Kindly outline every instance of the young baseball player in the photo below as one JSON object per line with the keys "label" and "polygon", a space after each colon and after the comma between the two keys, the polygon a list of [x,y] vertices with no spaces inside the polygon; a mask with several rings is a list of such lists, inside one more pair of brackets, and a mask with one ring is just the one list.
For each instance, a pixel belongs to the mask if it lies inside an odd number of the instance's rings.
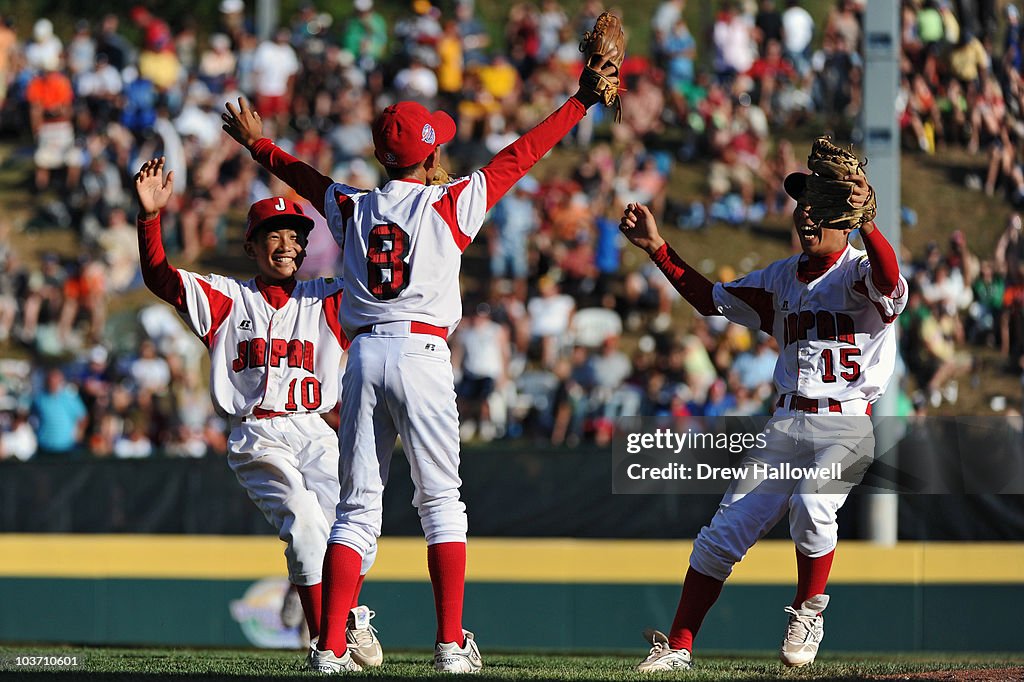
{"label": "young baseball player", "polygon": [[[872,456],[871,405],[885,389],[894,368],[898,347],[892,322],[907,304],[907,288],[892,248],[873,222],[865,222],[860,229],[867,253],[847,244],[850,229],[826,229],[811,219],[805,191],[808,174],[794,172],[785,181],[785,189],[798,203],[792,218],[803,253],[774,263],[730,283],[711,283],[678,256],[660,235],[654,218],[646,206],[629,204],[619,226],[631,242],[646,251],[688,302],[702,315],[723,315],[733,322],[774,335],[780,350],[774,378],[779,397],[776,411],[766,427],[767,447],[756,452],[757,459],[773,467],[786,461],[798,467],[839,461],[865,468]],[[668,635],[648,630],[652,648],[637,670],[651,672],[690,668],[693,639],[734,567],[752,545],[788,513],[791,535],[796,545],[797,589],[792,604],[784,609],[790,618],[779,656],[788,667],[812,663],[823,635],[822,613],[830,598],[824,593],[837,542],[836,512],[845,501],[848,488],[821,492],[805,482],[783,480],[756,491],[740,481],[729,488],[713,518],[695,540],[678,607]],[[844,178],[853,184],[850,203],[855,208],[864,206],[872,193],[863,175]]]}
{"label": "young baseball player", "polygon": [[[238,111],[228,103],[224,129],[252,152],[255,159],[310,200],[322,204],[332,232],[343,251],[343,272],[347,290],[341,304],[342,327],[352,340],[342,385],[341,440],[341,495],[325,561],[323,622],[313,667],[323,673],[359,670],[350,659],[333,605],[351,603],[361,563],[381,532],[382,497],[396,436],[400,435],[415,487],[414,500],[428,545],[427,562],[434,593],[437,622],[434,669],[454,673],[478,673],[483,663],[473,634],[462,628],[467,520],[459,489],[459,426],[448,336],[463,314],[459,282],[461,256],[483,225],[485,213],[586,115],[586,110],[600,99],[581,84],[580,90],[549,117],[498,154],[479,171],[444,184],[431,184],[440,170],[441,146],[454,138],[457,128],[449,115],[406,101],[385,108],[372,125],[376,159],[385,167],[389,180],[382,188],[366,191],[335,183],[291,157],[263,137],[259,116],[240,99]],[[599,61],[599,73],[617,83],[616,68]]]}
{"label": "young baseball player", "polygon": [[[290,580],[297,588],[311,639],[320,636],[323,560],[339,491],[337,435],[320,416],[338,403],[340,359],[348,341],[338,321],[344,283],[335,279],[296,280],[313,222],[295,202],[276,196],[251,205],[245,234],[244,253],[255,262],[257,277],[244,281],[217,275],[202,276],[170,266],[164,253],[159,216],[172,193],[173,171],[164,178],[164,158],[147,161],[134,179],[140,209],[137,225],[143,277],[148,289],[173,306],[208,349],[211,361],[210,388],[216,411],[230,419],[228,463],[249,496],[287,544],[285,552]],[[351,601],[343,607],[347,623],[343,636],[362,665],[381,665],[382,651],[369,622],[372,612],[357,603],[359,587],[377,552],[374,545],[365,552]]]}

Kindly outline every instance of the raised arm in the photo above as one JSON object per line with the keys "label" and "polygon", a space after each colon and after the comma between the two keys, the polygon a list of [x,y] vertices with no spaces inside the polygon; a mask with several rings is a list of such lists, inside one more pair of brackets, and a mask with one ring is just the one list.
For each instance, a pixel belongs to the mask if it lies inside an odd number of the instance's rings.
{"label": "raised arm", "polygon": [[687,264],[668,244],[660,235],[654,216],[645,205],[632,203],[626,206],[620,225],[620,230],[630,242],[645,251],[683,297],[701,314],[707,316],[719,314],[713,300],[713,283]]}
{"label": "raised arm", "polygon": [[[899,282],[899,266],[893,247],[872,221],[861,226],[860,230],[871,267],[871,277],[873,283],[879,292],[886,296],[890,296],[896,289]],[[844,179],[854,182],[854,186],[850,201],[854,208],[863,205],[868,199],[873,190],[868,186],[866,177],[862,175],[851,175]]]}
{"label": "raised arm", "polygon": [[226,112],[222,113],[223,129],[237,142],[248,150],[253,158],[271,173],[294,189],[324,215],[324,199],[326,191],[333,181],[309,165],[294,157],[278,147],[268,138],[263,136],[262,121],[258,113],[247,104],[246,99],[239,97],[237,110],[231,102],[226,103]]}
{"label": "raised arm", "polygon": [[165,159],[161,157],[146,162],[135,176],[135,189],[140,207],[137,220],[141,272],[145,284],[156,296],[180,309],[184,309],[184,288],[178,271],[168,263],[162,242],[160,211],[167,205],[173,190],[173,170],[164,177],[163,171]]}

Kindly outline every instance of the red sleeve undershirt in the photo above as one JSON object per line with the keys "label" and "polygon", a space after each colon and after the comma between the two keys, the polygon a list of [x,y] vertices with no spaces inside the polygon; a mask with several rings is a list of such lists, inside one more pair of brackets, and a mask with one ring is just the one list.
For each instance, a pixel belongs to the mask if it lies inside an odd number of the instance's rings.
{"label": "red sleeve undershirt", "polygon": [[486,207],[489,211],[494,204],[576,125],[580,122],[586,113],[586,109],[582,103],[574,97],[570,97],[568,101],[539,124],[501,151],[485,166],[481,170],[486,179],[487,190]]}
{"label": "red sleeve undershirt", "polygon": [[666,276],[681,295],[700,313],[705,316],[718,315],[712,296],[713,284],[679,257],[677,253],[666,243],[651,256],[652,260]]}
{"label": "red sleeve undershirt", "polygon": [[872,281],[879,292],[890,297],[899,283],[899,267],[894,249],[876,225],[874,230],[869,234],[861,230],[861,235],[871,265]]}
{"label": "red sleeve undershirt", "polygon": [[326,190],[333,184],[333,179],[323,175],[314,168],[289,154],[277,146],[268,138],[261,138],[252,145],[251,152],[252,158],[273,174],[291,187],[314,206],[324,216],[324,202]]}
{"label": "red sleeve undershirt", "polygon": [[145,285],[158,297],[174,306],[181,311],[185,310],[185,293],[181,278],[177,270],[168,263],[162,240],[160,215],[150,220],[137,219],[137,228],[141,261],[140,265]]}

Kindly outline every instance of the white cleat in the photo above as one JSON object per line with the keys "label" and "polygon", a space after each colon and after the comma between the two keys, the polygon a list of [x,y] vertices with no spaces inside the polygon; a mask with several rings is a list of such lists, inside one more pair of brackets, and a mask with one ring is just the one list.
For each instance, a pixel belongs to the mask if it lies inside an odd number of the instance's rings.
{"label": "white cleat", "polygon": [[353,660],[351,651],[346,650],[345,654],[339,657],[331,651],[321,651],[315,648],[311,648],[309,659],[309,668],[314,672],[329,674],[334,674],[350,672],[358,672],[362,670],[361,666]]}
{"label": "white cleat", "polygon": [[375,617],[375,612],[362,605],[351,610],[348,616],[346,628],[346,643],[354,661],[364,668],[382,666],[383,658],[382,647],[376,635],[376,629],[370,624],[370,620]]}
{"label": "white cleat", "polygon": [[447,643],[436,643],[433,663],[435,671],[459,674],[472,674],[480,672],[482,665],[482,659],[477,645],[475,641],[473,633],[463,630],[465,640],[462,646],[455,642]]}
{"label": "white cleat", "polygon": [[670,647],[668,639],[662,632],[652,629],[644,630],[644,638],[652,644],[649,655],[635,667],[638,672],[647,673],[668,671],[687,670],[692,669],[692,661],[691,652],[685,649],[674,650]]}
{"label": "white cleat", "polygon": [[799,610],[786,606],[785,611],[789,616],[786,635],[780,647],[779,656],[782,663],[789,667],[799,667],[807,665],[814,661],[824,634],[823,619],[820,615],[829,603],[829,595],[820,594],[812,597],[803,602]]}

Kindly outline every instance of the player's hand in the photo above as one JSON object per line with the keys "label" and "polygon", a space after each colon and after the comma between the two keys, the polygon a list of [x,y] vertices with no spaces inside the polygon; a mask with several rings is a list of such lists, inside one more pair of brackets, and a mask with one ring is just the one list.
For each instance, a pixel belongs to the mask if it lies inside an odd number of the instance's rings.
{"label": "player's hand", "polygon": [[865,175],[858,174],[854,175],[846,175],[843,179],[854,184],[850,196],[850,205],[854,208],[859,208],[865,205],[870,196],[870,187]]}
{"label": "player's hand", "polygon": [[[573,96],[587,108],[601,101],[600,95],[592,90],[585,90],[580,87]],[[619,77],[615,75],[618,68],[613,62],[606,61],[604,66],[599,68],[596,63],[591,67],[599,71],[603,76],[609,80],[619,84]],[[624,89],[619,87],[620,92]]]}
{"label": "player's hand", "polygon": [[150,220],[158,216],[160,212],[168,203],[173,191],[173,171],[168,172],[165,179],[163,171],[165,160],[163,156],[146,162],[135,176],[135,188],[140,207],[139,216],[145,220]]}
{"label": "player's hand", "polygon": [[230,102],[226,102],[226,112],[221,115],[223,123],[222,128],[236,141],[247,149],[251,149],[252,145],[263,137],[263,124],[258,112],[251,108],[243,97],[238,97],[238,109]]}
{"label": "player's hand", "polygon": [[666,243],[660,235],[655,219],[648,207],[642,204],[630,203],[626,207],[619,226],[620,231],[626,236],[629,241],[649,254],[653,254]]}

